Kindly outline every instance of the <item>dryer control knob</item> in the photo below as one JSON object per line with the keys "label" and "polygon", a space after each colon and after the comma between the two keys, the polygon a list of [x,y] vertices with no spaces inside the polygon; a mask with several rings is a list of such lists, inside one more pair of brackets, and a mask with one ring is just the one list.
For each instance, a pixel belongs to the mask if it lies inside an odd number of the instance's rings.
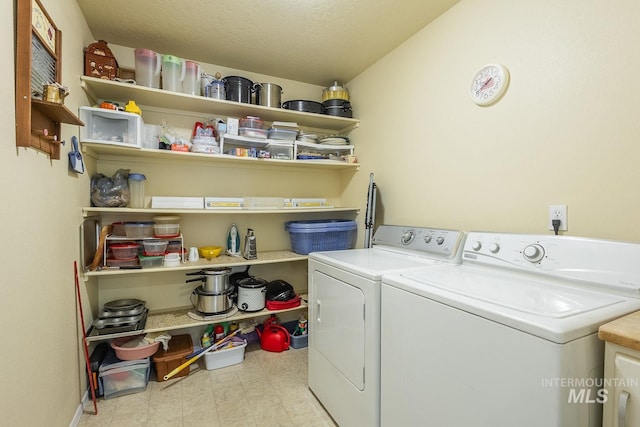
{"label": "dryer control knob", "polygon": [[526,260],[532,262],[532,263],[540,261],[544,256],[545,252],[543,247],[538,244],[530,244],[524,248],[523,255]]}
{"label": "dryer control knob", "polygon": [[415,232],[412,230],[408,230],[402,234],[401,239],[402,244],[407,245],[411,243],[415,237]]}
{"label": "dryer control knob", "polygon": [[499,244],[496,243],[492,243],[490,246],[489,251],[494,254],[499,252],[500,248]]}
{"label": "dryer control knob", "polygon": [[429,243],[432,241],[432,236],[430,235],[428,235],[424,237],[424,242],[428,244]]}
{"label": "dryer control knob", "polygon": [[438,245],[442,245],[443,244],[445,239],[442,237],[440,236],[436,238],[436,242]]}
{"label": "dryer control knob", "polygon": [[479,241],[474,241],[471,246],[471,248],[475,251],[479,251],[482,247],[482,243]]}

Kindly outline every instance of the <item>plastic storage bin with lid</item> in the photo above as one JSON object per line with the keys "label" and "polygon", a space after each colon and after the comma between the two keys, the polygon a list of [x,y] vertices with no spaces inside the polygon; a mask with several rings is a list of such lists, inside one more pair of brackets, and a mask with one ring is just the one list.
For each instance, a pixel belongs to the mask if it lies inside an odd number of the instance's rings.
{"label": "plastic storage bin with lid", "polygon": [[159,89],[160,87],[161,55],[151,49],[138,48],[134,50],[135,58],[135,66],[136,84],[142,86]]}
{"label": "plastic storage bin with lid", "polygon": [[100,393],[107,399],[133,393],[145,391],[148,382],[151,368],[151,366],[149,358],[129,361],[121,361],[116,356],[113,350],[109,349],[105,358],[99,369],[99,375],[98,380]]}
{"label": "plastic storage bin with lid", "polygon": [[306,255],[312,252],[350,249],[354,246],[357,233],[357,224],[354,220],[335,219],[325,220],[291,221],[285,223],[285,228],[290,234],[292,249],[295,253]]}
{"label": "plastic storage bin with lid", "polygon": [[[193,346],[190,334],[172,335],[168,343],[168,348],[166,351],[162,348],[152,357],[156,372],[156,377],[158,382],[164,381],[164,376],[181,365],[186,362],[186,356],[193,352]],[[190,370],[188,366],[171,378],[187,376]]]}

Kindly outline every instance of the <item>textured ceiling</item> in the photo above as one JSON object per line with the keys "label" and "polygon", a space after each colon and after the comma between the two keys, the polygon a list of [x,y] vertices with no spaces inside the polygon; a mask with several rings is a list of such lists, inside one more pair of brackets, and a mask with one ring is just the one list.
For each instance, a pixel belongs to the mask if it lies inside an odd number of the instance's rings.
{"label": "textured ceiling", "polygon": [[142,47],[202,62],[326,86],[334,81],[347,82],[413,35],[460,0],[147,0],[77,0],[94,38],[133,48]]}

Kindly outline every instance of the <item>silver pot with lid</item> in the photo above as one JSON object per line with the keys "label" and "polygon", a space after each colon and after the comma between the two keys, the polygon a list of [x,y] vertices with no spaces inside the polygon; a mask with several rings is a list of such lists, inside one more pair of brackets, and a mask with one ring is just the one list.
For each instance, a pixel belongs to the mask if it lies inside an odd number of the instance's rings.
{"label": "silver pot with lid", "polygon": [[193,290],[190,298],[193,306],[199,313],[207,315],[212,315],[225,313],[229,311],[233,308],[233,297],[232,288],[227,289],[225,292],[217,293],[204,291],[203,286],[200,286]]}
{"label": "silver pot with lid", "polygon": [[265,308],[266,302],[267,281],[266,280],[254,277],[249,277],[239,280],[237,283],[238,288],[237,293],[237,305],[239,310],[250,312],[259,311]]}
{"label": "silver pot with lid", "polygon": [[229,277],[231,273],[231,267],[220,267],[218,268],[211,268],[185,274],[188,276],[195,275],[200,276],[195,278],[186,280],[186,283],[200,281],[204,284],[201,287],[204,292],[219,294],[233,289],[229,285]]}

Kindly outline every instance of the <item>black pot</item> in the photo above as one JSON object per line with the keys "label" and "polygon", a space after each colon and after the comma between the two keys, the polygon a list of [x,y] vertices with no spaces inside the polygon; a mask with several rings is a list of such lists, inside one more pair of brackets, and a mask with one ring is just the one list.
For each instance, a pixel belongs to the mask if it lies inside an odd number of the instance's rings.
{"label": "black pot", "polygon": [[238,76],[228,76],[222,79],[225,86],[226,100],[244,103],[251,103],[251,97],[253,89],[253,82],[246,78]]}
{"label": "black pot", "polygon": [[325,114],[330,115],[351,118],[353,115],[350,102],[340,99],[331,99],[323,102],[323,106],[325,107]]}
{"label": "black pot", "polygon": [[303,100],[290,100],[282,103],[282,108],[292,110],[313,113],[320,114],[324,114],[324,107],[321,103],[313,101]]}

